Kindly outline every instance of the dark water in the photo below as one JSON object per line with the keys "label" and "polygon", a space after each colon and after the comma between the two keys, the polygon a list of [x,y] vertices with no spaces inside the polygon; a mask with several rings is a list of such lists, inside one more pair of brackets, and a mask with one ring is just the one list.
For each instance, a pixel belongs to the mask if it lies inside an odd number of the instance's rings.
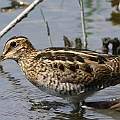
{"label": "dark water", "polygon": [[[0,120],[26,120],[30,119],[35,120],[39,119],[42,120],[62,120],[66,119],[73,120],[85,120],[89,119],[96,120],[114,120],[112,119],[119,120],[120,118],[120,113],[115,111],[103,110],[88,109],[84,114],[75,114],[69,113],[72,109],[68,102],[60,98],[54,97],[42,92],[31,84],[23,75],[20,69],[14,61],[10,60],[5,60],[7,61],[2,62],[0,68]],[[53,46],[64,46],[63,39],[63,35],[67,36],[69,39],[73,40],[77,37],[82,37],[81,23],[80,16],[80,9],[77,0],[46,0],[40,4],[24,19],[6,34],[2,38],[0,42],[0,51],[2,52],[3,47],[6,41],[11,37],[17,35],[23,35],[29,38],[35,47],[39,49],[45,48],[50,46],[48,39],[46,30],[44,22],[40,12],[40,8],[42,8],[44,15],[48,22],[50,28],[52,43],[53,41]],[[88,35],[88,49],[94,50],[102,52],[102,42],[101,38],[108,37],[112,38],[117,37],[119,38],[120,34],[120,19],[119,21],[120,14],[116,10],[116,8],[111,8],[111,4],[103,0],[84,0],[85,13],[86,23],[86,28]],[[120,88],[118,84],[117,86],[107,88],[107,89],[103,90],[88,98],[87,97],[87,101],[96,101],[109,99],[118,97],[120,93]],[[22,9],[18,9],[12,12],[0,13],[0,31],[6,26],[18,15],[24,10]],[[0,0],[0,8],[9,6],[11,1],[5,0]],[[33,99],[43,101],[43,106],[39,105],[35,105],[29,101]],[[32,2],[34,0],[28,0],[28,2]]]}

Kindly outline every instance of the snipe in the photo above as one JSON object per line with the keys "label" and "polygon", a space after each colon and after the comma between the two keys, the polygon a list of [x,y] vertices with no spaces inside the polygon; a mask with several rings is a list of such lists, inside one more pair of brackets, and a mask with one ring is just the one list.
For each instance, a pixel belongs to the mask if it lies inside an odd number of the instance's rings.
{"label": "snipe", "polygon": [[10,38],[6,43],[3,50],[3,51],[0,57],[0,61],[2,61],[6,59],[11,59],[15,60],[20,67],[23,73],[30,82],[43,91],[50,94],[64,98],[65,98],[75,103],[83,100],[90,95],[99,90],[105,88],[109,86],[115,85],[120,83],[120,57],[104,54],[88,50],[79,50],[71,48],[47,48],[42,50],[38,50],[33,47],[33,46],[27,38],[23,36],[17,36]]}

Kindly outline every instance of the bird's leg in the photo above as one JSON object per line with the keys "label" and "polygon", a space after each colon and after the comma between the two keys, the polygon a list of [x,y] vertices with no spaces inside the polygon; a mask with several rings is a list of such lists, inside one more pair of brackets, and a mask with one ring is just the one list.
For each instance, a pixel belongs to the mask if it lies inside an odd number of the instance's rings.
{"label": "bird's leg", "polygon": [[85,113],[85,108],[81,107],[84,106],[84,102],[85,104],[84,100],[83,102],[70,102],[70,104],[73,109],[71,112],[74,113]]}
{"label": "bird's leg", "polygon": [[76,113],[80,111],[80,103],[78,102],[70,102],[70,104],[73,109],[71,112],[74,113]]}
{"label": "bird's leg", "polygon": [[78,113],[79,112],[81,108],[80,107],[80,102],[70,102],[70,106],[74,109],[70,112],[74,113]]}

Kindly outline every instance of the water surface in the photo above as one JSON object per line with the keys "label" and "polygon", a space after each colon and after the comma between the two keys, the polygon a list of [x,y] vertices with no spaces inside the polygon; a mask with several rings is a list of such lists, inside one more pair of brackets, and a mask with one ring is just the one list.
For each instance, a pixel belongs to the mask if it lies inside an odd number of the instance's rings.
{"label": "water surface", "polygon": [[[73,120],[80,120],[78,119],[84,120],[88,119],[97,120],[103,120],[107,119],[112,120],[114,119],[119,120],[120,115],[119,112],[106,110],[99,110],[91,109],[93,110],[88,110],[83,114],[73,114],[69,112],[73,109],[69,106],[67,101],[60,98],[54,97],[42,92],[37,88],[32,85],[23,75],[19,67],[14,61],[10,60],[5,60],[7,61],[2,62],[0,68],[0,119],[3,120],[30,120],[28,119],[37,120],[37,119],[44,120],[62,120],[66,119]],[[28,14],[27,18],[24,19],[6,34],[2,38],[0,42],[0,51],[2,52],[3,47],[6,41],[11,37],[17,35],[23,35],[29,38],[30,40],[36,48],[41,49],[45,48],[50,46],[48,39],[46,30],[45,25],[40,12],[40,8],[42,8],[45,17],[48,22],[50,28],[52,43],[53,41],[53,46],[60,46],[58,47],[64,46],[63,39],[63,35],[67,36],[70,40],[74,40],[77,37],[82,37],[81,21],[80,16],[80,9],[77,0],[46,0],[38,5],[33,11]],[[111,4],[103,0],[84,0],[85,14],[86,24],[86,28],[88,36],[88,44],[87,48],[93,50],[102,52],[102,42],[101,38],[108,37],[114,38],[115,37],[119,37],[119,33],[120,25],[119,18],[120,14],[116,10],[116,8],[111,8]],[[111,87],[96,93],[96,94],[88,98],[87,97],[87,101],[94,101],[105,100],[118,97],[120,93],[119,85],[116,86]],[[0,13],[0,31],[6,26],[18,15],[24,10],[22,9],[18,9],[12,12]],[[34,105],[29,101],[33,99],[43,101],[47,101],[43,107],[36,105]],[[0,0],[0,8],[5,7],[10,5],[10,1],[6,0]],[[27,0],[28,2],[32,2],[34,0]]]}

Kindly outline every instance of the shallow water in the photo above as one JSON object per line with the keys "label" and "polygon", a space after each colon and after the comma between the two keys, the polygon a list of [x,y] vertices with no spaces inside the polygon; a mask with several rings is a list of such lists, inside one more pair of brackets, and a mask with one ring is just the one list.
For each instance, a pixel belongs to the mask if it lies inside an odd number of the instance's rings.
{"label": "shallow water", "polygon": [[[19,67],[14,61],[10,60],[5,60],[7,61],[2,62],[0,68],[0,120],[30,120],[28,119],[36,120],[38,119],[43,120],[62,120],[66,119],[73,120],[79,120],[79,119],[83,120],[87,119],[98,120],[103,120],[107,119],[112,120],[114,119],[119,120],[120,116],[119,112],[106,110],[87,109],[84,114],[73,114],[69,112],[73,109],[69,105],[67,101],[60,98],[54,97],[42,92],[31,84],[23,75]],[[3,47],[6,41],[11,37],[17,35],[23,35],[29,38],[35,47],[41,49],[51,46],[48,39],[46,30],[45,25],[40,12],[40,8],[42,8],[45,17],[48,22],[50,28],[52,43],[53,41],[53,46],[60,46],[58,47],[64,46],[63,39],[63,35],[67,36],[69,39],[73,40],[77,37],[82,37],[81,23],[80,16],[80,9],[77,0],[58,0],[60,1],[54,0],[46,0],[38,5],[35,9],[28,14],[27,18],[24,19],[13,28],[6,34],[2,38],[0,42],[0,51],[2,52]],[[116,8],[111,8],[111,4],[103,0],[84,0],[85,14],[86,24],[86,28],[88,35],[88,49],[94,50],[102,52],[102,42],[101,38],[108,37],[114,38],[115,37],[119,37],[120,20],[119,19],[120,14],[116,10]],[[87,101],[96,101],[109,99],[118,97],[120,93],[119,85],[116,86],[111,87],[96,93],[96,94],[88,98],[87,97]],[[22,9],[18,9],[12,12],[0,13],[0,31],[6,26],[18,15],[24,10]],[[0,0],[0,8],[5,7],[10,5],[10,2],[7,0]],[[36,105],[29,101],[33,99],[43,101],[44,106]],[[27,0],[28,2],[32,2],[34,0]]]}

